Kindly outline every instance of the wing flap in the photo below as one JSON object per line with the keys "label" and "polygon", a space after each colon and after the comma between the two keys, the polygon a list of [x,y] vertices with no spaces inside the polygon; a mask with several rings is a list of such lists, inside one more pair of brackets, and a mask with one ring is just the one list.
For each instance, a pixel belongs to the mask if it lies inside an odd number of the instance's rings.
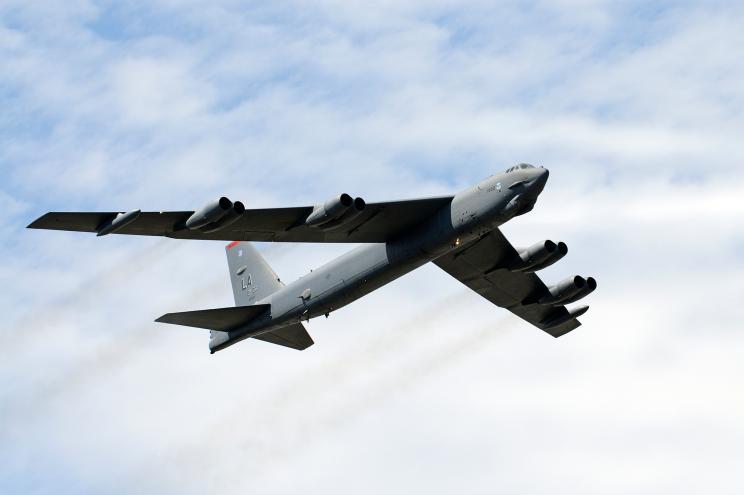
{"label": "wing flap", "polygon": [[491,232],[467,245],[434,261],[435,264],[489,301],[496,305],[507,309],[519,317],[555,337],[563,335],[580,326],[580,322],[574,318],[558,326],[548,328],[542,322],[567,315],[569,311],[563,306],[551,306],[535,304],[522,304],[529,299],[534,299],[534,294],[546,294],[549,290],[535,273],[513,272],[504,267],[519,254],[497,228]]}
{"label": "wing flap", "polygon": [[256,304],[258,305],[232,307],[191,311],[165,314],[156,320],[156,322],[201,328],[218,331],[228,332],[246,324],[266,311],[270,308],[270,304]]}

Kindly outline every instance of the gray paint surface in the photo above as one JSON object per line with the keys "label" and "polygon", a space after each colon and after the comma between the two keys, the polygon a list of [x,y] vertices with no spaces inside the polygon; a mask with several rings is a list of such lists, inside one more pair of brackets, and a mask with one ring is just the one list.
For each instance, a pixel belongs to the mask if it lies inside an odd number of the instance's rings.
{"label": "gray paint surface", "polygon": [[[327,229],[306,223],[309,216],[318,217],[318,208],[328,206],[249,210],[224,229],[204,231],[183,228],[183,224],[194,212],[142,213],[114,233],[142,235],[159,235],[177,238],[235,240],[227,248],[228,266],[237,307],[166,314],[157,321],[211,328],[210,351],[215,352],[250,337],[299,349],[305,348],[313,343],[299,322],[329,314],[429,262],[433,262],[482,296],[556,337],[567,333],[580,325],[576,317],[586,309],[567,310],[556,295],[532,272],[547,265],[525,266],[535,251],[517,251],[497,228],[514,217],[531,211],[548,178],[548,170],[522,164],[487,179],[452,196],[371,204],[352,215],[349,224],[330,219]],[[285,286],[251,243],[239,241],[331,242],[357,242],[366,243]],[[95,232],[110,225],[119,212],[101,213],[47,213],[28,227]],[[539,304],[548,297],[553,304]],[[554,249],[555,243],[544,243]]]}

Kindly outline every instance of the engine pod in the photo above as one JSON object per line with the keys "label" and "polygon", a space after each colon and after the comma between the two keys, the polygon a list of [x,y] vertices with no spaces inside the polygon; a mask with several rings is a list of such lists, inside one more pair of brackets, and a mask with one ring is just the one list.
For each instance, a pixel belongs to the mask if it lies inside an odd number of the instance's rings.
{"label": "engine pod", "polygon": [[340,229],[350,223],[355,219],[362,214],[366,207],[366,203],[362,198],[358,197],[353,200],[353,207],[349,208],[346,212],[336,219],[323,225],[323,230],[333,230]]}
{"label": "engine pod", "polygon": [[321,228],[328,223],[333,221],[340,217],[353,205],[354,201],[350,195],[343,193],[337,197],[332,198],[321,205],[315,207],[311,213],[307,218],[305,222],[308,226]]}
{"label": "engine pod", "polygon": [[97,228],[97,236],[103,236],[108,234],[115,233],[137,220],[141,214],[141,210],[136,210],[125,213],[120,213],[111,220],[106,222]]}
{"label": "engine pod", "polygon": [[563,242],[557,242],[557,248],[548,258],[543,261],[524,270],[524,272],[529,273],[533,273],[548,267],[552,265],[564,257],[565,257],[568,252],[567,245]]}
{"label": "engine pod", "polygon": [[565,301],[573,297],[581,291],[584,290],[587,285],[587,281],[581,276],[573,276],[575,277],[568,278],[549,288],[549,294],[538,299],[538,304],[545,305],[552,305],[561,304]]}
{"label": "engine pod", "polygon": [[597,284],[596,280],[592,277],[588,277],[586,280],[586,286],[573,296],[561,302],[563,304],[569,304],[577,301],[585,297],[593,292],[597,288]]}
{"label": "engine pod", "polygon": [[526,271],[546,261],[555,253],[558,248],[557,244],[550,240],[546,240],[530,247],[519,251],[519,258],[512,263],[510,267],[510,271]]}
{"label": "engine pod", "polygon": [[206,233],[212,233],[221,230],[237,221],[245,212],[245,207],[242,202],[236,200],[233,204],[231,209],[223,216],[218,220],[200,228],[199,231]]}
{"label": "engine pod", "polygon": [[191,230],[195,230],[217,221],[227,214],[233,207],[232,201],[225,197],[222,197],[217,200],[209,203],[192,214],[185,222],[185,227]]}
{"label": "engine pod", "polygon": [[366,203],[363,199],[358,197],[353,199],[348,194],[344,194],[336,198],[331,199],[323,205],[316,208],[306,220],[306,224],[324,231],[336,229],[346,225],[359,216],[366,209]]}

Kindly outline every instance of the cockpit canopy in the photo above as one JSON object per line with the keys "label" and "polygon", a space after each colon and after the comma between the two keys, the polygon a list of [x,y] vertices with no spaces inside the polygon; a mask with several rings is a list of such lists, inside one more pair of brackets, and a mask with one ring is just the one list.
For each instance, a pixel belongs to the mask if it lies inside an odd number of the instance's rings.
{"label": "cockpit canopy", "polygon": [[509,173],[516,170],[523,169],[527,169],[536,168],[532,165],[524,163],[511,167],[505,171],[505,173]]}

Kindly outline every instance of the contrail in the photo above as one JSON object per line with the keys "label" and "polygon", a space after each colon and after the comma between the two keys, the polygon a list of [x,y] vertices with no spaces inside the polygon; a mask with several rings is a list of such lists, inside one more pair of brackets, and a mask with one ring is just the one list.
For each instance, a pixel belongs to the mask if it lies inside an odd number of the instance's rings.
{"label": "contrail", "polygon": [[421,334],[426,332],[430,327],[429,323],[437,319],[436,314],[443,307],[455,307],[472,298],[472,292],[465,290],[432,303],[403,322],[389,327],[366,342],[355,343],[352,349],[347,349],[334,361],[304,374],[301,379],[290,383],[280,388],[275,394],[271,403],[273,409],[284,410],[289,403],[298,401],[300,396],[311,397],[324,392],[330,384],[336,384],[376,367],[382,366],[403,349],[421,339]]}
{"label": "contrail", "polygon": [[[281,442],[273,436],[265,438],[267,448],[273,452],[273,460],[284,459],[299,452],[328,435],[342,428],[394,396],[415,388],[458,362],[465,357],[482,348],[505,331],[514,327],[506,324],[506,320],[474,329],[466,329],[456,338],[422,354],[409,362],[387,369],[384,374],[361,386],[334,387],[330,393],[338,400],[330,404],[327,410],[315,415],[297,414],[297,409],[288,409],[295,413],[279,421],[258,422],[259,425],[264,424],[267,432],[281,432]],[[238,442],[238,449],[245,451],[256,445],[256,438],[246,438]],[[499,323],[505,324],[502,328],[497,327]]]}
{"label": "contrail", "polygon": [[[240,469],[245,470],[245,452],[255,453],[262,470],[280,461],[330,432],[357,418],[392,395],[413,387],[440,372],[510,328],[507,318],[477,329],[459,327],[455,336],[439,344],[435,338],[452,329],[431,326],[444,304],[454,310],[473,295],[469,290],[433,304],[401,324],[392,326],[369,341],[354,345],[354,349],[345,349],[339,359],[309,372],[270,395],[269,400],[237,405],[234,414],[222,419],[206,432],[199,452],[188,450],[176,453],[176,464],[199,462],[205,451],[204,445],[211,443],[238,452]],[[415,346],[426,338],[436,342],[432,349],[428,346],[409,359],[405,354],[410,346]],[[235,442],[236,425],[247,425],[250,429],[250,435]],[[378,368],[378,372],[369,383],[357,384],[373,368]],[[325,411],[308,410],[307,404],[329,403]],[[220,465],[216,469],[229,471],[229,466]],[[226,456],[220,457],[228,463],[233,461]]]}
{"label": "contrail", "polygon": [[[278,388],[269,404],[269,409],[283,410],[302,396],[311,397],[324,392],[330,384],[336,384],[372,367],[381,366],[380,362],[386,362],[403,348],[420,338],[420,334],[425,332],[429,327],[426,323],[437,318],[433,316],[445,303],[449,306],[456,306],[473,295],[468,291],[462,291],[460,294],[435,302],[415,314],[402,323],[389,327],[384,331],[376,334],[365,342],[355,342],[351,349],[345,349],[335,360],[303,373],[302,377]],[[241,405],[235,408],[237,417],[242,415],[245,408]],[[231,424],[231,417],[220,423]],[[219,432],[211,431],[210,436]]]}
{"label": "contrail", "polygon": [[[183,247],[182,243],[174,243],[169,239],[164,239],[126,258],[116,265],[97,273],[88,279],[83,281],[78,287],[56,300],[46,304],[40,311],[37,309],[16,321],[13,327],[6,333],[13,338],[6,338],[2,352],[10,356],[17,352],[33,340],[37,341],[43,338],[44,334],[50,332],[52,328],[48,323],[55,320],[71,306],[81,304],[94,297],[108,287],[121,282],[134,273],[140,272],[172,252]],[[126,266],[127,270],[121,270],[121,266]],[[33,329],[33,331],[20,331],[24,329]]]}
{"label": "contrail", "polygon": [[[457,329],[458,337],[449,339],[442,345],[436,341],[446,330],[433,325],[443,306],[454,310],[465,301],[474,297],[471,291],[464,290],[454,296],[449,296],[428,306],[401,324],[390,326],[366,341],[357,341],[329,363],[303,374],[301,378],[287,383],[259,404],[240,404],[235,413],[219,421],[206,431],[198,452],[188,448],[174,455],[179,465],[203,462],[204,445],[217,441],[222,447],[237,449],[241,452],[256,449],[264,461],[276,460],[293,453],[296,449],[353,420],[390,396],[412,387],[457,361],[500,332],[490,327],[474,333],[469,329]],[[43,387],[35,390],[33,395],[11,411],[4,410],[2,422],[20,412],[27,416],[30,411],[44,410],[46,405],[60,397],[70,395],[91,381],[129,361],[129,356],[148,343],[152,337],[152,327],[148,325],[117,336],[110,344]],[[102,278],[124,276],[117,269],[95,277],[94,283],[68,296],[65,300],[85,299],[112,282]],[[148,253],[138,255],[140,269],[172,251],[173,245],[167,240],[147,251],[151,256],[146,260],[141,259]],[[183,299],[197,301],[226,282],[220,276]],[[297,410],[318,397],[326,407],[324,411],[313,411],[300,415]],[[235,440],[236,424],[249,425],[256,436]],[[423,343],[424,352],[416,352],[411,359],[396,363],[410,348],[419,349],[418,343]],[[376,370],[372,382],[357,385],[371,370]],[[263,254],[271,253],[276,245],[271,245]],[[221,465],[217,467],[222,472],[230,467]]]}
{"label": "contrail", "polygon": [[[52,402],[61,397],[70,396],[92,381],[97,381],[106,376],[119,367],[128,363],[134,354],[149,344],[160,335],[156,330],[156,323],[117,332],[115,337],[111,337],[105,345],[96,349],[69,368],[55,375],[49,380],[25,390],[26,394],[21,400],[16,396],[12,402],[5,405],[0,414],[0,423],[6,423],[11,418],[23,415],[25,420],[36,411],[45,411]],[[184,305],[194,304],[225,285],[225,277],[217,277],[206,285],[199,288],[184,297]]]}
{"label": "contrail", "polygon": [[510,317],[506,317],[499,321],[483,326],[472,331],[468,329],[452,342],[448,342],[430,352],[426,353],[420,358],[393,369],[380,379],[375,380],[372,384],[358,391],[362,393],[349,395],[352,399],[320,422],[326,424],[329,428],[323,428],[313,433],[321,433],[326,429],[334,429],[338,427],[339,423],[352,421],[389,397],[403,392],[414,387],[448,368],[468,355],[481,349],[493,339],[514,327],[509,322]]}
{"label": "contrail", "polygon": [[[91,381],[102,377],[130,361],[133,354],[149,344],[160,335],[154,329],[154,323],[119,332],[109,338],[105,345],[97,348],[83,359],[77,362],[71,367],[55,375],[51,380],[27,390],[28,395],[22,400],[15,397],[12,406],[3,407],[0,419],[6,419],[21,411],[28,417],[28,411],[44,410],[47,405],[61,396],[72,394]],[[183,297],[183,307],[198,303],[216,291],[229,288],[229,281],[226,276],[218,275],[207,283],[195,289]],[[140,261],[136,269],[143,269],[155,262],[163,256],[172,252],[173,245],[166,241],[157,244],[155,249],[129,257]],[[100,281],[99,289],[92,284],[77,297],[94,297],[101,286],[112,281]],[[119,269],[104,271],[99,277],[120,276]],[[268,254],[279,249],[279,245],[271,245],[261,252]],[[53,318],[53,313],[46,312],[36,317],[41,319]],[[128,269],[126,275],[133,273]],[[205,343],[208,335],[205,331]],[[94,290],[93,294],[86,293]],[[163,251],[163,247],[170,248]]]}

